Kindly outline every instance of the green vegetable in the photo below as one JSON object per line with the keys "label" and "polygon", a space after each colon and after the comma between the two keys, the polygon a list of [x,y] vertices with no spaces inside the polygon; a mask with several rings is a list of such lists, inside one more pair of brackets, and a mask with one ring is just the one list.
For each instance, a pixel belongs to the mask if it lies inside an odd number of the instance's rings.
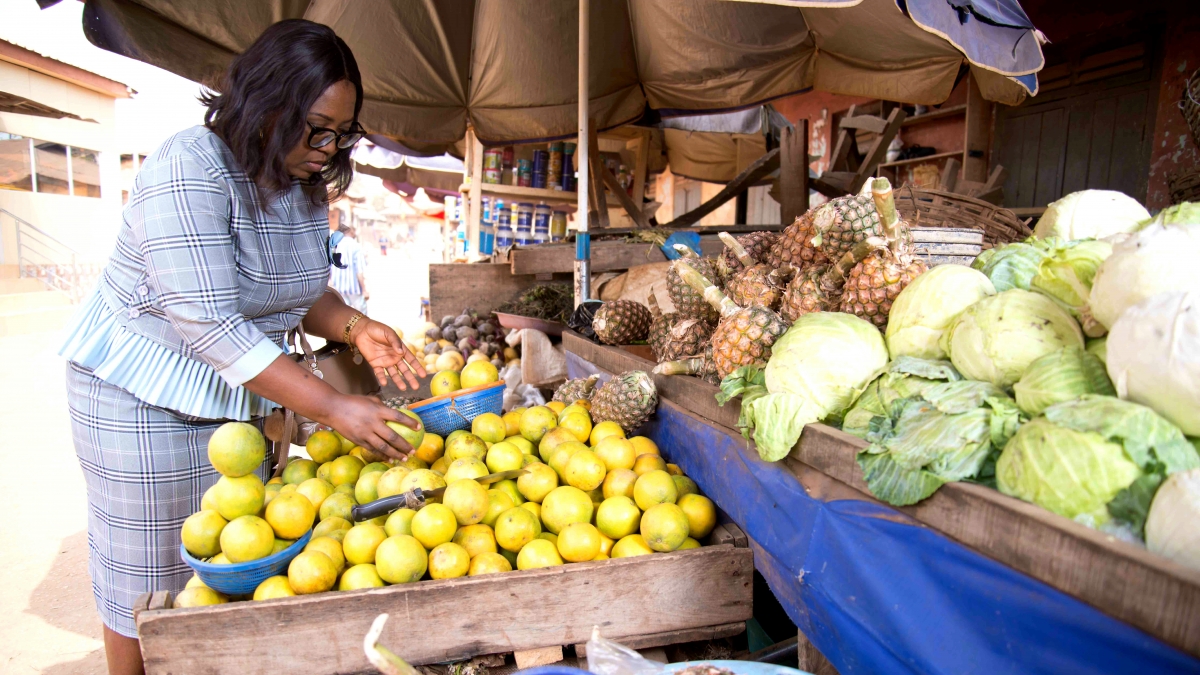
{"label": "green vegetable", "polygon": [[958,265],[940,265],[918,276],[897,297],[889,314],[886,332],[887,345],[892,358],[911,357],[926,359],[944,359],[946,355],[939,345],[940,337],[953,319],[965,309],[979,300],[996,292],[991,281],[982,272]]}
{"label": "green vegetable", "polygon": [[842,426],[843,431],[862,438],[867,438],[873,418],[888,415],[896,401],[919,395],[929,387],[941,382],[962,380],[961,376],[948,361],[933,361],[903,356],[895,359],[888,365],[887,371],[872,382],[844,416]]}
{"label": "green vegetable", "polygon": [[1200,468],[1176,473],[1168,478],[1154,497],[1145,526],[1146,543],[1149,550],[1193,569],[1200,570]]}
{"label": "green vegetable", "polygon": [[1033,279],[1037,273],[1043,260],[1048,256],[1046,249],[1033,237],[1025,242],[1013,243],[985,251],[977,258],[971,267],[984,273],[993,284],[997,293],[1014,289],[1029,290]]}
{"label": "green vegetable", "polygon": [[1089,299],[1089,315],[1109,330],[1127,309],[1159,293],[1181,292],[1200,287],[1200,223],[1166,225],[1156,222],[1114,246],[1112,254],[1099,267],[1094,278]]}
{"label": "green vegetable", "polygon": [[1083,336],[1076,321],[1054,302],[1040,294],[1014,288],[980,300],[958,316],[941,338],[941,345],[959,372],[969,379],[990,382],[1000,387],[1008,387],[1018,381],[1032,362],[1041,356],[1066,346],[1083,346]]}
{"label": "green vegetable", "polygon": [[1107,337],[1087,339],[1085,350],[1089,353],[1096,357],[1103,363],[1107,363]]}
{"label": "green vegetable", "polygon": [[867,438],[872,443],[857,458],[871,493],[880,499],[894,505],[909,505],[927,498],[945,483],[967,479],[986,479],[997,448],[1001,448],[1016,431],[1020,418],[1015,402],[996,386],[986,382],[956,381],[928,386],[920,395],[894,402],[888,417],[877,416],[871,422]]}
{"label": "green vegetable", "polygon": [[1181,224],[1200,224],[1200,202],[1183,202],[1163,209],[1157,216],[1142,223],[1143,227],[1153,222],[1159,222],[1166,225]]}
{"label": "green vegetable", "polygon": [[852,315],[834,312],[818,312],[802,316],[772,347],[772,355],[764,371],[765,394],[754,388],[748,401],[746,386],[754,386],[750,378],[736,372],[728,376],[740,378],[742,383],[722,383],[723,392],[743,388],[742,412],[745,418],[744,433],[753,430],[753,438],[760,454],[766,461],[776,461],[785,457],[797,441],[806,424],[840,415],[887,365],[888,355],[882,335],[871,323]]}
{"label": "green vegetable", "polygon": [[1148,211],[1134,199],[1118,191],[1098,190],[1084,190],[1069,194],[1054,202],[1050,203],[1035,227],[1034,233],[1038,238],[1058,237],[1068,240],[1089,238],[1097,239],[1116,234],[1136,231],[1149,216]]}
{"label": "green vegetable", "polygon": [[1129,525],[1138,534],[1156,481],[1144,477],[1157,474],[1159,480],[1178,471],[1200,467],[1200,457],[1178,428],[1145,406],[1106,396],[1086,395],[1076,400],[1057,404],[1046,409],[1043,416],[1023,425],[1004,449],[996,465],[997,488],[1002,492],[1037,504],[1053,512],[1095,527],[1105,525],[1114,518]]}
{"label": "green vegetable", "polygon": [[1054,404],[1075,399],[1085,394],[1100,394],[1115,397],[1116,392],[1106,373],[1104,363],[1081,347],[1071,346],[1044,355],[1031,363],[1020,380],[1014,386],[1015,398],[1022,412],[1031,417],[1039,415],[1048,407]]}

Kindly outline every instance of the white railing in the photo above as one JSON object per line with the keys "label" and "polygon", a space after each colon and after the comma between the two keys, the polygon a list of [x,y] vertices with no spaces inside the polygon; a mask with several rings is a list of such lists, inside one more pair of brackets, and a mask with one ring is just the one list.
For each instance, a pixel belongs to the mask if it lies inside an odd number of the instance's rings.
{"label": "white railing", "polygon": [[22,278],[38,278],[49,288],[64,292],[75,302],[79,302],[94,280],[98,270],[96,265],[82,265],[79,261],[80,254],[71,247],[29,222],[4,209],[0,209],[0,232],[8,228],[5,220],[11,220],[15,235],[19,273]]}

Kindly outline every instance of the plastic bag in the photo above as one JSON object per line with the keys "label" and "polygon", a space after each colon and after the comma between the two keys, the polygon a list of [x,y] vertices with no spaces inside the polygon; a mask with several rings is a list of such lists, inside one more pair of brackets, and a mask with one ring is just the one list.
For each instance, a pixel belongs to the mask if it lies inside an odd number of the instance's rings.
{"label": "plastic bag", "polygon": [[634,650],[618,643],[601,637],[598,627],[594,627],[591,637],[587,643],[587,670],[596,675],[657,675],[663,671],[664,664],[646,659]]}
{"label": "plastic bag", "polygon": [[592,322],[595,312],[604,304],[600,301],[596,300],[587,300],[576,307],[568,322],[568,327],[587,339],[597,343],[598,340],[592,327]]}
{"label": "plastic bag", "polygon": [[530,407],[546,404],[545,399],[537,388],[523,383],[521,365],[504,366],[498,375],[505,383],[505,389],[502,406],[502,411],[507,412],[519,407]]}

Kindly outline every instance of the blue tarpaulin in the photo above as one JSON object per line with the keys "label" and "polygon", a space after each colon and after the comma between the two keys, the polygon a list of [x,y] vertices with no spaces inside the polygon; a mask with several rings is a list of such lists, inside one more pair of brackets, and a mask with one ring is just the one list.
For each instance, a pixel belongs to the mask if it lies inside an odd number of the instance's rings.
{"label": "blue tarpaulin", "polygon": [[[984,556],[876,502],[858,498],[850,488],[839,494],[810,494],[784,465],[762,461],[741,437],[707,423],[668,403],[663,403],[642,431],[755,541],[755,564],[792,620],[842,674],[869,673],[1028,675],[1200,673],[1200,661],[1043,583]],[[574,353],[567,353],[568,373],[572,379],[603,371]]]}

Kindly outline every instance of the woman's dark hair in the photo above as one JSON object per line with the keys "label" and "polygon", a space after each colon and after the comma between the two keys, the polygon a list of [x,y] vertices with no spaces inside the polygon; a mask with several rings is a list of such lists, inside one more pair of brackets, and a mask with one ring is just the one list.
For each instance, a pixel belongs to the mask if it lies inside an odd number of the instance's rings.
{"label": "woman's dark hair", "polygon": [[[273,24],[246,50],[234,59],[222,79],[208,92],[201,95],[201,103],[206,106],[205,125],[223,139],[242,168],[263,192],[276,196],[288,190],[292,180],[284,161],[287,154],[308,136],[307,114],[311,106],[328,87],[340,81],[349,81],[356,89],[355,115],[356,121],[363,102],[363,88],[358,67],[350,47],[327,26],[303,19],[289,19]],[[338,151],[311,181],[310,195],[317,203],[332,201],[344,194],[354,174],[349,151]]]}

